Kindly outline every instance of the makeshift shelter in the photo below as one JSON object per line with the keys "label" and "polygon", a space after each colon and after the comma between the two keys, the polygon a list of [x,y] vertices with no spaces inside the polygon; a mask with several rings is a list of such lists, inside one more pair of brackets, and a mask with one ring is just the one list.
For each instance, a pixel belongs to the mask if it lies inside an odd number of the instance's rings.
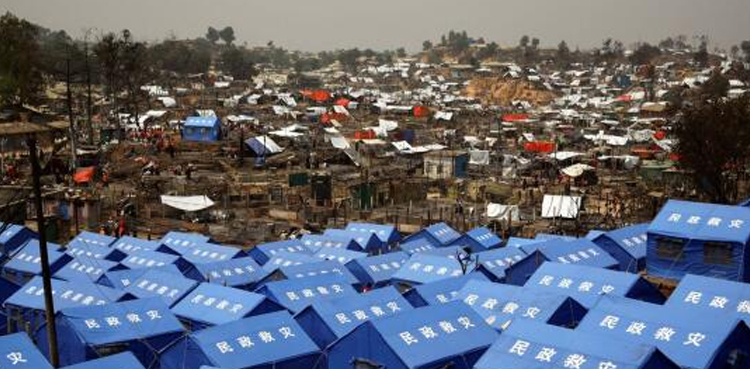
{"label": "makeshift shelter", "polygon": [[361,223],[351,222],[347,224],[346,231],[361,232],[363,233],[368,232],[375,234],[381,241],[387,245],[391,245],[401,240],[401,236],[395,226],[391,225],[385,225],[370,223]]}
{"label": "makeshift shelter", "polygon": [[461,234],[456,231],[445,223],[443,222],[434,224],[415,233],[407,237],[405,241],[408,241],[420,238],[426,238],[433,242],[430,242],[440,247],[449,245],[456,240],[461,237]]}
{"label": "makeshift shelter", "polygon": [[750,282],[750,220],[750,208],[670,200],[661,210],[648,227],[647,261],[649,274],[658,277],[680,280],[687,273],[737,281]]}
{"label": "makeshift shelter", "polygon": [[482,322],[480,317],[460,301],[441,305],[424,307],[402,312],[398,314],[365,322],[331,345],[328,351],[329,368],[360,367],[366,365],[373,368],[404,369],[437,368],[470,369],[485,351],[498,337],[498,333]]}
{"label": "makeshift shelter", "polygon": [[312,252],[317,252],[324,248],[340,248],[358,251],[362,251],[362,249],[353,238],[344,238],[325,235],[313,234],[309,234],[303,236],[300,240],[301,243]]}
{"label": "makeshift shelter", "polygon": [[346,249],[326,248],[322,248],[312,256],[325,260],[330,260],[335,261],[343,265],[355,259],[368,257],[367,253],[348,250]]}
{"label": "makeshift shelter", "polygon": [[490,281],[483,273],[469,273],[469,274],[457,277],[445,279],[430,283],[418,285],[403,293],[404,297],[415,307],[444,304],[454,300],[457,296],[459,291],[463,288],[468,281],[473,280]]}
{"label": "makeshift shelter", "polygon": [[3,367],[22,369],[54,369],[44,356],[34,344],[25,332],[21,332],[4,336],[0,336],[0,362]]}
{"label": "makeshift shelter", "polygon": [[502,239],[485,227],[477,227],[468,232],[455,241],[452,242],[451,245],[460,246],[464,248],[468,248],[472,250],[472,252],[480,252],[499,247],[502,243]]}
{"label": "makeshift shelter", "polygon": [[204,117],[198,116],[187,117],[181,132],[182,140],[193,142],[212,142],[221,141],[223,134],[220,119],[216,116],[208,116]]}
{"label": "makeshift shelter", "polygon": [[[184,329],[178,320],[160,299],[141,299],[105,305],[71,308],[61,310],[56,317],[60,361],[61,365],[70,365],[105,356],[113,352],[130,351],[145,368],[159,368],[159,356],[161,351],[178,339],[184,334]],[[35,339],[46,354],[48,338],[47,326],[45,325],[35,333]]]}
{"label": "makeshift shelter", "polygon": [[156,251],[180,256],[193,265],[205,263],[209,263],[237,258],[245,256],[245,252],[236,247],[224,246],[206,242],[196,244],[190,247],[174,246],[161,245]]}
{"label": "makeshift shelter", "polygon": [[585,314],[587,310],[575,300],[567,296],[555,294],[550,292],[509,285],[477,280],[469,280],[457,294],[456,300],[461,300],[483,318],[485,323],[499,330],[504,330],[514,321],[520,319],[529,319],[548,324],[570,327],[574,327]]}
{"label": "makeshift shelter", "polygon": [[617,260],[620,264],[620,270],[633,273],[637,273],[646,269],[646,254],[647,234],[646,234],[649,224],[645,223],[630,226],[603,233],[590,239]]}
{"label": "makeshift shelter", "polygon": [[337,275],[321,275],[314,277],[300,278],[267,283],[255,291],[264,295],[293,313],[297,313],[314,302],[344,296],[353,295],[357,293],[355,289],[342,277]]}
{"label": "makeshift shelter", "polygon": [[159,242],[155,241],[150,241],[137,238],[129,236],[125,236],[120,238],[112,244],[112,248],[119,250],[126,253],[129,253],[141,251],[156,251],[159,246]]}
{"label": "makeshift shelter", "polygon": [[744,283],[688,274],[684,276],[665,304],[665,308],[669,310],[683,310],[701,318],[702,319],[715,316],[730,316],[741,319],[750,325],[750,285]]}
{"label": "makeshift shelter", "polygon": [[96,283],[105,272],[126,269],[118,263],[102,259],[97,259],[80,256],[73,259],[60,269],[53,273],[53,277],[72,282],[80,281],[83,282]]}
{"label": "makeshift shelter", "polygon": [[196,264],[195,268],[200,275],[199,281],[248,290],[252,290],[256,288],[259,282],[263,281],[270,273],[255,262],[254,258],[246,257],[239,258],[209,263]]}
{"label": "makeshift shelter", "polygon": [[309,263],[316,263],[321,261],[321,258],[316,257],[312,255],[305,253],[299,253],[277,252],[268,262],[263,265],[263,268],[268,271],[271,272],[275,270],[280,267],[284,266],[299,265]]}
{"label": "makeshift shelter", "polygon": [[325,365],[317,346],[294,320],[288,312],[281,311],[252,317],[205,329],[184,337],[166,350],[162,355],[161,369],[198,369],[205,366],[240,369],[295,369],[299,368],[324,369]]}
{"label": "makeshift shelter", "polygon": [[224,324],[242,319],[251,316],[282,310],[283,308],[262,295],[229,287],[206,283],[201,283],[170,309],[184,324],[188,330],[195,331],[211,326]]}
{"label": "makeshift shelter", "polygon": [[592,307],[603,295],[614,295],[660,304],[664,302],[665,298],[657,288],[637,274],[614,271],[595,267],[549,262],[543,264],[529,279],[524,286],[530,289],[540,289],[554,293],[570,296],[588,308]]}
{"label": "makeshift shelter", "polygon": [[245,141],[245,143],[250,150],[258,157],[263,157],[272,155],[277,154],[283,152],[284,148],[278,145],[271,137],[265,136],[260,136],[251,138]]}
{"label": "makeshift shelter", "polygon": [[296,315],[295,319],[299,324],[317,344],[322,349],[345,335],[364,322],[371,319],[389,316],[413,309],[411,305],[392,287],[387,287],[363,294],[348,296],[317,302],[309,306]]}
{"label": "makeshift shelter", "polygon": [[288,279],[293,279],[306,278],[327,275],[332,275],[339,276],[346,280],[349,285],[359,285],[359,280],[343,265],[335,261],[325,260],[313,263],[306,263],[297,265],[283,266],[276,269],[266,280],[270,282]]}
{"label": "makeshift shelter", "polygon": [[414,254],[392,277],[392,283],[399,286],[399,289],[403,291],[416,285],[424,284],[454,277],[462,276],[464,272],[459,261],[446,257],[422,254]]}
{"label": "makeshift shelter", "polygon": [[[41,275],[41,261],[39,241],[33,239],[26,242],[26,244],[16,249],[10,258],[1,269],[3,277],[17,284],[21,285],[31,280],[34,276]],[[51,273],[55,273],[63,267],[73,259],[71,256],[59,251],[59,245],[53,244],[47,244],[48,259]]]}
{"label": "makeshift shelter", "polygon": [[439,244],[426,237],[418,237],[411,239],[406,239],[399,244],[399,249],[411,255],[422,252],[435,249],[439,247]]}
{"label": "makeshift shelter", "polygon": [[128,269],[107,272],[102,275],[97,282],[98,284],[117,289],[123,290],[132,284],[132,282],[138,279],[147,272],[152,270],[156,270],[172,274],[180,278],[184,277],[178,268],[173,264],[169,264],[161,267],[148,268]]}
{"label": "makeshift shelter", "polygon": [[143,365],[138,360],[130,351],[124,352],[96,359],[65,367],[64,369],[100,369],[105,368],[116,369],[145,369]]}
{"label": "makeshift shelter", "polygon": [[259,244],[252,248],[249,253],[252,258],[261,265],[263,265],[267,262],[279,252],[294,253],[300,253],[312,255],[312,251],[304,247],[302,243],[298,240],[288,240],[286,241],[281,241]]}
{"label": "makeshift shelter", "polygon": [[573,241],[567,241],[558,239],[554,239],[541,243],[536,243],[522,246],[521,249],[528,253],[526,257],[506,269],[506,282],[510,284],[523,285],[532,274],[544,263],[549,261],[566,264],[571,264],[591,266],[601,268],[617,270],[620,264],[616,260],[588,239],[577,239]]}
{"label": "makeshift shelter", "polygon": [[351,239],[355,241],[359,248],[360,249],[355,251],[363,251],[371,254],[382,253],[387,249],[387,244],[379,239],[376,234],[369,232],[359,232],[337,229],[329,229],[324,230],[324,235],[346,239]]}
{"label": "makeshift shelter", "polygon": [[577,218],[582,205],[582,198],[574,196],[550,195],[544,195],[541,214],[542,218],[576,219]]}
{"label": "makeshift shelter", "polygon": [[160,197],[161,203],[175,209],[187,212],[198,212],[209,208],[216,204],[207,196],[203,195],[191,196],[173,196],[161,195]]}
{"label": "makeshift shelter", "polygon": [[531,369],[535,368],[556,369],[569,369],[573,368],[586,369],[679,369],[680,367],[666,357],[663,353],[653,346],[626,342],[626,341],[607,339],[601,335],[558,327],[528,320],[518,320],[512,324],[486,352],[476,364],[473,369]]}
{"label": "makeshift shelter", "polygon": [[393,274],[399,270],[406,262],[409,258],[408,254],[404,252],[393,252],[385,254],[352,260],[345,265],[348,270],[358,279],[360,285],[372,288],[378,288],[389,284]]}
{"label": "makeshift shelter", "polygon": [[27,228],[19,225],[0,222],[0,229],[5,229],[0,235],[0,251],[3,255],[8,256],[16,249],[24,244],[31,239],[36,239],[38,236],[34,232]]}
{"label": "makeshift shelter", "polygon": [[198,286],[198,282],[192,279],[190,279],[167,272],[158,270],[148,270],[123,290],[139,298],[147,298],[156,297],[161,298],[168,307],[171,307]]}
{"label": "makeshift shelter", "polygon": [[604,296],[579,324],[577,330],[631,342],[656,346],[670,359],[685,369],[747,368],[750,351],[750,328],[742,321],[729,317],[725,318],[701,319],[690,312],[615,296]]}
{"label": "makeshift shelter", "polygon": [[96,172],[96,167],[92,166],[87,167],[79,168],[74,172],[73,179],[74,183],[79,184],[86,184],[92,182],[95,176]]}
{"label": "makeshift shelter", "polygon": [[495,282],[505,282],[506,270],[513,265],[526,257],[526,253],[521,248],[507,247],[502,247],[504,248],[494,249],[477,253],[472,255],[478,262],[481,268],[479,270],[487,276],[491,280]]}

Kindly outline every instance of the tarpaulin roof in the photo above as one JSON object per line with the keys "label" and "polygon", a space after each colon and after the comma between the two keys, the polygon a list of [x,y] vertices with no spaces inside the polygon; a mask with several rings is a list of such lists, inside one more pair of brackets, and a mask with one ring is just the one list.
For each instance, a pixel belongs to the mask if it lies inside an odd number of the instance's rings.
{"label": "tarpaulin roof", "polygon": [[480,317],[465,305],[459,302],[425,307],[402,312],[398,314],[368,321],[364,323],[331,346],[328,356],[331,367],[342,368],[350,365],[352,357],[366,359],[390,369],[399,369],[431,367],[442,367],[452,362],[456,368],[471,367],[479,357],[498,337],[498,333],[483,323]]}
{"label": "tarpaulin roof", "polygon": [[473,257],[478,258],[479,264],[483,266],[484,270],[488,273],[490,273],[495,281],[502,281],[505,277],[505,272],[510,266],[523,259],[527,255],[522,249],[513,247],[505,247],[503,248],[490,250],[473,254]]}
{"label": "tarpaulin roof", "polygon": [[283,266],[299,265],[307,263],[316,263],[321,261],[321,259],[309,254],[296,252],[297,253],[282,252],[278,252],[266,263],[263,266],[264,269],[271,271]]}
{"label": "tarpaulin roof", "polygon": [[[3,252],[8,253],[30,239],[37,238],[37,235],[28,228],[14,224],[9,224],[5,230],[0,235],[0,244]],[[0,221],[0,227],[4,226],[7,224]]]}
{"label": "tarpaulin roof", "polygon": [[261,136],[257,137],[254,137],[246,140],[245,143],[257,156],[261,156],[277,154],[282,152],[285,150],[280,146],[271,138],[267,136]]}
{"label": "tarpaulin roof", "polygon": [[323,248],[340,248],[361,251],[362,249],[353,238],[343,238],[329,235],[309,234],[304,236],[299,240],[302,244],[313,252],[316,252]]}
{"label": "tarpaulin roof", "polygon": [[427,284],[418,285],[404,293],[404,297],[415,307],[427,305],[442,304],[449,302],[455,299],[460,289],[470,280],[475,280],[490,281],[483,273],[474,272],[458,277],[445,279]]}
{"label": "tarpaulin roof", "polygon": [[267,276],[269,272],[256,263],[251,257],[243,257],[241,258],[231,259],[223,261],[200,264],[195,265],[196,270],[200,273],[206,282],[233,287],[253,286]]}
{"label": "tarpaulin roof", "polygon": [[198,244],[209,242],[210,238],[204,235],[193,233],[189,233],[174,231],[170,231],[159,240],[160,245],[171,246],[192,247]]}
{"label": "tarpaulin roof", "polygon": [[329,248],[322,248],[314,254],[314,257],[325,260],[330,260],[335,261],[343,265],[354,259],[367,257],[368,253],[354,251],[345,249]]}
{"label": "tarpaulin roof", "polygon": [[37,348],[25,332],[21,332],[4,336],[0,336],[0,362],[3,367],[22,369],[53,369],[45,357]]}
{"label": "tarpaulin roof", "polygon": [[624,271],[636,272],[642,269],[639,265],[645,266],[645,262],[647,251],[647,230],[649,225],[646,223],[629,226],[596,235],[590,239],[620,262],[620,269]]}
{"label": "tarpaulin roof", "polygon": [[605,296],[587,314],[576,329],[632,342],[656,346],[668,357],[683,368],[699,369],[720,367],[726,359],[726,355],[719,355],[719,350],[741,347],[746,352],[750,343],[750,331],[744,322],[728,317],[724,319],[699,319],[691,312],[614,296]]}
{"label": "tarpaulin roof", "polygon": [[68,248],[76,246],[80,244],[84,244],[103,247],[107,247],[116,241],[115,237],[100,234],[86,231],[83,231],[67,244]]}
{"label": "tarpaulin roof", "polygon": [[162,355],[161,369],[196,369],[204,365],[210,365],[226,368],[305,368],[316,369],[320,354],[318,347],[295,321],[288,312],[277,312],[248,318],[198,331],[180,341],[171,347]]}
{"label": "tarpaulin roof", "polygon": [[[52,279],[52,286],[54,294],[54,303],[56,311],[71,307],[87,306],[92,305],[102,305],[119,301],[126,296],[125,292],[107,287],[90,283],[83,283],[79,282],[73,283],[56,279]],[[35,277],[4,302],[4,307],[13,306],[21,308],[37,310],[45,310],[43,281],[41,277]]]}
{"label": "tarpaulin roof", "polygon": [[404,265],[410,256],[404,252],[394,252],[385,254],[355,259],[345,265],[358,279],[363,284],[379,285],[389,281],[394,273],[400,269]]}
{"label": "tarpaulin roof", "polygon": [[392,286],[374,290],[367,293],[326,300],[317,302],[306,308],[294,317],[295,319],[315,342],[322,348],[342,337],[362,323],[371,319],[393,315],[413,308]]}
{"label": "tarpaulin roof", "polygon": [[662,303],[664,298],[656,288],[637,274],[619,272],[601,268],[550,262],[544,262],[526,282],[525,286],[532,289],[542,289],[557,294],[564,294],[570,296],[588,308],[595,305],[598,300],[604,295],[624,296],[635,299],[640,299],[656,303]]}
{"label": "tarpaulin roof", "polygon": [[161,271],[172,274],[182,279],[183,275],[175,264],[169,264],[161,267],[132,269],[127,269],[107,272],[99,279],[98,283],[110,287],[118,289],[124,289],[130,285],[148,271],[155,270]]}
{"label": "tarpaulin roof", "polygon": [[453,245],[451,246],[440,247],[436,248],[427,250],[418,254],[424,255],[428,255],[445,257],[456,260],[458,255],[464,256],[468,255],[466,251],[462,246]]}
{"label": "tarpaulin roof", "polygon": [[194,196],[174,196],[160,195],[161,203],[168,206],[182,211],[193,212],[207,209],[215,204],[210,198],[204,195]]}
{"label": "tarpaulin roof", "polygon": [[97,369],[108,368],[113,369],[117,368],[122,369],[144,369],[143,365],[138,360],[131,352],[124,352],[104,357],[65,367],[62,369]]}
{"label": "tarpaulin roof", "polygon": [[264,265],[265,263],[279,252],[292,253],[301,253],[311,255],[312,251],[304,247],[302,243],[298,240],[288,240],[284,241],[281,241],[259,244],[252,248],[249,253],[259,264]]}
{"label": "tarpaulin roof", "polygon": [[212,128],[217,126],[221,123],[217,116],[192,116],[186,118],[184,125],[186,127],[208,128]]}
{"label": "tarpaulin roof", "polygon": [[83,256],[79,256],[70,261],[63,267],[53,274],[53,277],[73,282],[78,281],[94,283],[98,281],[101,276],[108,271],[123,267],[118,264],[118,263],[102,259],[91,258]]}
{"label": "tarpaulin roof", "polygon": [[441,222],[432,225],[417,233],[421,233],[423,232],[431,237],[441,245],[445,246],[449,244],[459,238],[462,235],[456,231],[445,223]]}
{"label": "tarpaulin roof", "polygon": [[416,238],[407,239],[399,244],[400,249],[412,255],[418,253],[437,248],[439,245],[434,241],[430,238],[426,237],[414,237]]}
{"label": "tarpaulin roof", "polygon": [[392,281],[405,282],[411,284],[423,284],[463,275],[463,271],[459,261],[446,257],[422,254],[412,255],[399,271],[393,274]]}
{"label": "tarpaulin roof", "polygon": [[343,265],[335,261],[326,260],[314,263],[308,263],[297,265],[285,266],[279,267],[277,272],[288,279],[307,278],[323,275],[337,275],[343,277],[348,283],[353,285],[359,282],[357,278]]}
{"label": "tarpaulin roof", "polygon": [[530,244],[543,242],[541,240],[533,239],[529,239],[517,237],[511,237],[506,241],[506,246],[511,247],[520,248],[524,245],[528,245]]}
{"label": "tarpaulin roof", "polygon": [[394,225],[385,225],[369,223],[361,223],[351,222],[347,224],[346,230],[354,232],[369,232],[374,233],[383,243],[390,244],[399,241],[401,237]]}
{"label": "tarpaulin roof", "polygon": [[461,300],[483,318],[486,323],[494,328],[502,330],[507,328],[509,324],[517,319],[528,319],[550,324],[565,326],[575,325],[586,313],[586,309],[570,297],[556,294],[541,290],[535,290],[521,287],[478,280],[469,280],[458,293],[456,299]]}
{"label": "tarpaulin roof", "polygon": [[352,239],[359,245],[360,249],[369,252],[385,247],[387,244],[379,239],[376,234],[369,232],[359,232],[347,230],[335,229],[326,229],[324,232],[325,235],[342,238],[347,238]]}
{"label": "tarpaulin roof", "polygon": [[555,234],[541,233],[537,233],[535,236],[534,240],[539,241],[558,240],[563,240],[572,241],[578,239],[575,237],[564,235]]}
{"label": "tarpaulin roof", "polygon": [[159,242],[155,241],[150,241],[142,239],[129,236],[125,236],[120,238],[113,243],[111,247],[117,249],[126,253],[141,251],[154,251],[159,247]]}
{"label": "tarpaulin roof", "polygon": [[172,306],[191,291],[199,284],[196,281],[164,271],[156,270],[149,270],[134,281],[124,289],[125,291],[140,298],[155,297],[161,298],[168,306]]}
{"label": "tarpaulin roof", "polygon": [[533,252],[538,251],[551,261],[567,264],[572,264],[592,266],[603,268],[614,268],[619,267],[619,262],[593,242],[585,238],[571,241],[567,241],[559,239],[554,239],[541,243],[523,245],[521,248],[531,256]]}
{"label": "tarpaulin roof", "polygon": [[316,301],[356,294],[357,293],[351,285],[341,276],[329,274],[314,277],[302,278],[278,281],[267,283],[256,291],[265,295],[295,314]]}
{"label": "tarpaulin roof", "polygon": [[121,264],[131,269],[146,268],[159,267],[170,264],[174,264],[180,260],[180,256],[153,251],[140,251],[133,253],[121,261]]}
{"label": "tarpaulin roof", "polygon": [[212,243],[205,242],[201,243],[198,243],[190,247],[161,245],[157,251],[168,253],[181,256],[190,263],[194,264],[209,263],[219,261],[227,260],[243,256],[244,252],[239,248],[214,244]]}
{"label": "tarpaulin roof", "polygon": [[486,227],[478,227],[471,230],[463,236],[467,238],[476,243],[485,249],[489,249],[499,247],[502,243],[502,239]]}
{"label": "tarpaulin roof", "polygon": [[573,219],[577,218],[582,202],[582,198],[580,197],[555,195],[544,195],[541,214],[542,218],[554,218]]}
{"label": "tarpaulin roof", "polygon": [[685,310],[703,318],[708,316],[719,315],[730,315],[750,323],[750,284],[689,274],[683,277],[665,304],[669,310]]}
{"label": "tarpaulin roof", "polygon": [[648,233],[680,238],[740,243],[747,244],[750,239],[750,208],[743,207],[691,202],[674,200],[670,200],[653,220],[648,229]]}
{"label": "tarpaulin roof", "polygon": [[91,182],[95,174],[96,168],[97,167],[91,166],[90,167],[78,168],[73,176],[74,182],[79,184]]}
{"label": "tarpaulin roof", "polygon": [[593,369],[676,369],[680,367],[667,359],[656,347],[608,339],[601,335],[558,327],[528,320],[520,320],[513,323],[486,352],[473,368],[478,369],[535,369],[539,368],[552,369],[564,368]]}
{"label": "tarpaulin roof", "polygon": [[[3,267],[3,271],[13,271],[36,275],[41,273],[41,260],[39,244],[38,240],[30,240],[23,246],[16,251],[10,259]],[[62,252],[57,251],[58,246],[53,244],[47,244],[49,264],[51,268],[58,268],[70,261],[72,257]]]}
{"label": "tarpaulin roof", "polygon": [[263,295],[234,288],[221,286],[216,284],[202,283],[170,309],[178,316],[193,321],[210,325],[219,325],[238,320],[253,315],[257,315],[283,309],[276,304],[270,301]]}

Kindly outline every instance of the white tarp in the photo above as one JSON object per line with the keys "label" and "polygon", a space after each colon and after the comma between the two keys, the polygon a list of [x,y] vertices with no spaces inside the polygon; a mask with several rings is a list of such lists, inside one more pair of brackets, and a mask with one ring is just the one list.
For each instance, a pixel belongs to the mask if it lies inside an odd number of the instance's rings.
{"label": "white tarp", "polygon": [[583,155],[583,154],[575,152],[564,151],[560,151],[555,153],[549,154],[549,157],[557,160],[562,161],[575,157],[577,157]]}
{"label": "white tarp", "polygon": [[412,148],[410,144],[406,141],[399,141],[390,143],[400,152],[404,153],[408,153],[412,151]]}
{"label": "white tarp", "polygon": [[339,149],[347,149],[351,147],[347,139],[344,137],[340,135],[332,135],[330,136],[329,136],[332,146]]}
{"label": "white tarp", "polygon": [[162,204],[181,210],[191,212],[206,209],[214,205],[214,202],[206,196],[170,196],[162,195],[161,200]]}
{"label": "white tarp", "polygon": [[469,160],[469,164],[480,165],[489,165],[490,161],[490,154],[488,150],[473,150],[469,152],[470,159]]}
{"label": "white tarp", "polygon": [[379,127],[386,130],[387,131],[392,131],[398,128],[398,123],[394,121],[389,120],[379,119]]}
{"label": "white tarp", "polygon": [[176,107],[177,105],[176,101],[174,98],[170,97],[160,97],[156,100],[158,100],[167,108]]}
{"label": "white tarp", "polygon": [[576,164],[569,166],[561,170],[563,174],[567,175],[567,176],[575,178],[581,176],[584,172],[592,170],[596,169],[595,168],[591,166],[584,164]]}
{"label": "white tarp", "polygon": [[436,120],[452,121],[453,113],[451,112],[447,112],[439,111],[435,113],[434,118]]}
{"label": "white tarp", "polygon": [[493,203],[489,203],[487,206],[487,210],[486,215],[489,219],[508,219],[509,217],[513,221],[520,221],[519,211],[519,207],[516,205],[505,205]]}
{"label": "white tarp", "polygon": [[556,218],[573,219],[577,218],[580,208],[582,200],[581,197],[554,195],[545,195],[543,199],[542,210],[542,218]]}

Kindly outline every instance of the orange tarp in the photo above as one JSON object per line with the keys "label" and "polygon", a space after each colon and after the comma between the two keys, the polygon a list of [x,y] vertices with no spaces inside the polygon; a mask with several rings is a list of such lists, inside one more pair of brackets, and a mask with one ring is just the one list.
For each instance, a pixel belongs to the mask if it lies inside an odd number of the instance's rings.
{"label": "orange tarp", "polygon": [[75,183],[87,183],[92,181],[95,173],[95,167],[91,166],[92,167],[79,168],[76,172],[73,177]]}

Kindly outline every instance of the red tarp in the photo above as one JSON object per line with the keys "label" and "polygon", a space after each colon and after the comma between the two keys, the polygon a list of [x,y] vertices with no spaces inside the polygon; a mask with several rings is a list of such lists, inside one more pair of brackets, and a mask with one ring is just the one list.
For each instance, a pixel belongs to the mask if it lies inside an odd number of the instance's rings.
{"label": "red tarp", "polygon": [[350,100],[349,100],[345,98],[338,98],[340,99],[336,100],[335,105],[336,105],[344,107],[348,107],[349,103],[350,105]]}
{"label": "red tarp", "polygon": [[633,96],[625,94],[627,95],[622,95],[616,98],[617,101],[624,102],[628,102],[632,101],[632,97]]}
{"label": "red tarp", "polygon": [[316,90],[311,93],[310,98],[315,101],[319,103],[321,103],[329,100],[331,97],[330,93],[324,90]]}
{"label": "red tarp", "polygon": [[363,131],[356,131],[355,134],[355,139],[359,140],[368,139],[375,139],[376,135],[374,131],[370,130],[367,130]]}
{"label": "red tarp", "polygon": [[524,121],[528,119],[529,119],[529,115],[524,113],[510,113],[508,114],[503,114],[502,119],[502,121],[507,122],[513,122]]}
{"label": "red tarp", "polygon": [[415,106],[413,109],[413,115],[418,118],[427,117],[430,115],[430,109],[424,106]]}
{"label": "red tarp", "polygon": [[664,131],[658,131],[654,133],[653,137],[657,140],[662,140],[666,138],[666,132]]}
{"label": "red tarp", "polygon": [[95,167],[91,167],[79,168],[73,176],[74,182],[79,184],[91,182],[94,176],[95,172]]}
{"label": "red tarp", "polygon": [[553,142],[539,141],[533,142],[528,142],[524,144],[524,148],[527,152],[544,153],[552,153],[555,149],[555,145]]}

